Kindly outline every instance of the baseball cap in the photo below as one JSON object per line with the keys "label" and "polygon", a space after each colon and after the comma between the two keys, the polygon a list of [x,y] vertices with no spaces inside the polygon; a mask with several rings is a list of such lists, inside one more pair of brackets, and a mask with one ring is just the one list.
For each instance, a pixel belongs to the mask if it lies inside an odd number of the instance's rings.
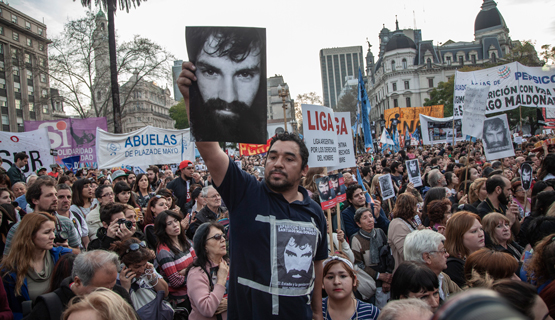
{"label": "baseball cap", "polygon": [[185,160],[180,163],[179,168],[180,170],[185,168],[188,167],[193,167],[193,163],[192,162],[188,160]]}
{"label": "baseball cap", "polygon": [[112,179],[114,180],[120,177],[126,177],[129,175],[127,174],[122,170],[116,170],[116,171],[112,173]]}

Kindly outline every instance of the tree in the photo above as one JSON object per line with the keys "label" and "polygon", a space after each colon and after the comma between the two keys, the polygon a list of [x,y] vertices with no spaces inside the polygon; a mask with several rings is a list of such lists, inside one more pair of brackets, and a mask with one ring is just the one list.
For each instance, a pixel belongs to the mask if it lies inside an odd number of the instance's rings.
{"label": "tree", "polygon": [[555,47],[552,46],[548,44],[545,44],[541,46],[542,51],[541,54],[541,55],[544,60],[546,64],[550,64],[550,61],[552,65],[555,64]]}
{"label": "tree", "polygon": [[[65,104],[70,106],[83,118],[90,116],[104,116],[113,98],[105,83],[99,79],[107,79],[111,68],[95,68],[95,59],[107,59],[108,53],[95,38],[95,16],[88,11],[86,17],[68,22],[64,27],[64,32],[52,39],[49,49],[49,67],[39,65],[40,71],[49,75],[51,80],[51,85],[59,90]],[[122,92],[117,96],[121,98],[120,109],[122,113],[132,97],[136,85],[141,81],[167,80],[171,79],[171,66],[174,56],[157,44],[148,39],[136,36],[130,41],[121,43],[117,49],[118,58],[117,73],[120,79],[127,79],[125,86],[121,82]]]}
{"label": "tree", "polygon": [[335,108],[335,112],[349,112],[351,115],[351,123],[354,124],[356,119],[357,109],[357,86],[349,86],[345,88],[345,93],[339,97],[338,101]]}
{"label": "tree", "polygon": [[[100,4],[108,13],[109,48],[110,62],[111,87],[114,124],[114,133],[122,133],[121,118],[122,111],[120,107],[118,73],[116,51],[115,26],[114,15],[119,1],[121,11],[125,8],[128,13],[132,3],[133,7],[139,6],[142,0],[94,0],[96,6]],[[91,8],[92,0],[81,0],[82,5]]]}
{"label": "tree", "polygon": [[432,89],[430,93],[430,98],[425,98],[424,106],[444,105],[444,117],[449,117],[453,115],[453,106],[454,84],[454,77],[450,77],[447,82],[439,82],[437,87]]}
{"label": "tree", "polygon": [[169,111],[169,114],[172,119],[176,121],[175,128],[178,129],[184,129],[189,128],[189,122],[187,114],[186,108],[183,97],[177,105],[171,107]]}
{"label": "tree", "polygon": [[314,92],[309,92],[311,93],[298,94],[296,99],[295,102],[295,117],[299,125],[298,130],[302,135],[303,132],[303,126],[302,109],[301,105],[304,104],[310,104],[321,105],[322,103],[322,99]]}

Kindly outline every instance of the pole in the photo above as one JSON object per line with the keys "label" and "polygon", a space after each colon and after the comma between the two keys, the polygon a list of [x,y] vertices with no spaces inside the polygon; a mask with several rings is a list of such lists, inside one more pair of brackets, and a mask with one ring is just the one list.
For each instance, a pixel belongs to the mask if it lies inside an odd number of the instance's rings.
{"label": "pole", "polygon": [[456,136],[455,131],[455,119],[453,114],[453,120],[452,124],[453,128],[453,148],[455,148],[455,134]]}
{"label": "pole", "polygon": [[[340,206],[339,202],[337,202],[336,207],[337,227],[339,229],[341,229],[341,221]],[[340,242],[338,238],[338,247],[339,252],[343,253],[342,248],[342,242],[341,240]]]}
{"label": "pole", "polygon": [[330,251],[332,252],[332,256],[334,252],[333,248],[334,246],[333,237],[332,224],[331,211],[330,209],[327,209],[328,225],[328,231],[330,247]]}
{"label": "pole", "polygon": [[283,102],[284,118],[284,131],[287,132],[287,118],[286,111],[287,107],[285,103],[285,98],[283,98]]}
{"label": "pole", "polygon": [[520,104],[519,108],[520,118],[520,130],[521,134],[523,132],[522,123],[522,107]]}

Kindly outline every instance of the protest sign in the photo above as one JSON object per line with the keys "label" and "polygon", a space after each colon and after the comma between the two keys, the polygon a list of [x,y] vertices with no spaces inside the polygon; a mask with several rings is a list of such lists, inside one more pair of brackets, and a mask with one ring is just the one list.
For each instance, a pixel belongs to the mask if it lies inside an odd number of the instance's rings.
{"label": "protest sign", "polygon": [[250,144],[240,143],[239,146],[239,154],[242,156],[252,156],[254,155],[266,153],[269,149],[271,140],[271,138],[267,140],[266,144]]}
{"label": "protest sign", "polygon": [[69,157],[62,159],[62,160],[64,167],[65,165],[65,170],[68,170],[73,172],[75,174],[80,167],[80,156],[78,155],[76,156]]}
{"label": "protest sign", "polygon": [[420,114],[426,115],[431,117],[442,118],[444,113],[444,105],[433,105],[435,106],[403,108],[398,107],[384,110],[384,118],[386,122],[386,128],[395,130],[397,128],[404,135],[407,129],[412,133],[417,129],[420,124]]}
{"label": "protest sign", "polygon": [[336,205],[335,193],[335,189],[332,187],[329,176],[324,176],[315,180],[316,185],[318,189],[318,192],[321,206],[323,210],[330,209]]}
{"label": "protest sign", "polygon": [[383,175],[378,178],[382,197],[382,201],[385,200],[392,198],[395,196],[395,191],[391,177],[391,174],[385,174],[387,175]]}
{"label": "protest sign", "polygon": [[419,187],[423,185],[420,173],[420,168],[418,159],[414,159],[412,160],[408,160],[406,161],[407,173],[409,181],[413,183],[414,187]]}
{"label": "protest sign", "polygon": [[503,114],[497,116],[488,118],[484,121],[483,126],[482,139],[484,143],[484,150],[485,156],[488,161],[513,156],[515,155],[511,138],[510,130],[507,119],[507,114]]}
{"label": "protest sign", "polygon": [[266,30],[262,28],[218,27],[186,27],[186,42],[189,59],[197,68],[195,73],[197,80],[193,82],[189,90],[190,94],[190,121],[192,136],[198,141],[219,141],[261,144],[266,143],[267,105],[266,48]]}
{"label": "protest sign", "polygon": [[464,140],[462,133],[461,126],[462,126],[461,119],[455,119],[455,130],[453,130],[453,117],[443,118],[437,118],[429,117],[424,115],[420,115],[420,119],[422,132],[422,139],[424,145],[430,145],[440,143],[452,143],[454,134],[456,138],[456,141],[460,141]]}
{"label": "protest sign", "polygon": [[97,168],[97,163],[96,150],[95,146],[96,140],[96,127],[107,130],[107,124],[105,116],[97,118],[75,119],[70,118],[58,120],[36,121],[24,121],[25,131],[31,131],[40,128],[47,128],[48,132],[48,137],[50,138],[51,148],[57,150],[58,154],[55,158],[56,162],[62,166],[65,164],[62,159],[79,155],[80,157],[80,166]]}
{"label": "protest sign", "polygon": [[334,191],[337,203],[338,203],[342,202],[346,200],[346,187],[344,184],[344,180],[342,172],[337,174],[329,175],[330,179],[330,184]]}
{"label": "protest sign", "polygon": [[121,134],[116,134],[110,133],[98,128],[97,133],[96,149],[99,169],[110,168],[125,165],[149,167],[149,165],[169,163],[179,163],[184,160],[194,160],[194,143],[190,143],[190,134],[189,129],[179,130],[165,129],[148,126],[129,133]]}
{"label": "protest sign", "polygon": [[48,130],[45,128],[41,128],[36,130],[25,132],[8,132],[0,131],[0,154],[3,160],[2,167],[7,171],[11,166],[14,158],[14,154],[20,152],[24,152],[29,156],[27,165],[20,170],[27,176],[31,173],[42,167],[48,168],[55,163],[53,158],[50,154],[51,146],[50,140],[48,137]]}
{"label": "protest sign", "polygon": [[521,178],[522,188],[526,191],[528,191],[531,187],[533,178],[532,175],[533,171],[532,166],[528,163],[523,163],[520,168],[521,172]]}
{"label": "protest sign", "polygon": [[335,112],[334,115],[336,127],[338,147],[338,165],[329,167],[328,168],[329,171],[337,170],[346,168],[355,167],[356,163],[353,144],[352,131],[349,112]]}
{"label": "protest sign", "polygon": [[338,136],[335,129],[335,121],[334,113],[331,108],[320,106],[302,104],[304,139],[309,152],[309,158],[308,163],[309,167],[330,167],[338,165]]}
{"label": "protest sign", "polygon": [[555,92],[553,86],[555,82],[555,69],[552,65],[545,68],[539,67],[528,67],[516,62],[508,64],[497,66],[491,68],[467,72],[462,72],[456,71],[455,75],[454,92],[454,115],[456,119],[461,118],[464,112],[465,92],[468,86],[472,85],[485,86],[489,86],[488,98],[486,104],[486,114],[508,111],[521,106],[555,108]]}
{"label": "protest sign", "polygon": [[462,118],[462,132],[463,136],[468,135],[480,139],[482,138],[482,125],[485,119],[486,103],[487,97],[489,90],[489,86],[468,86],[465,91],[464,114]]}

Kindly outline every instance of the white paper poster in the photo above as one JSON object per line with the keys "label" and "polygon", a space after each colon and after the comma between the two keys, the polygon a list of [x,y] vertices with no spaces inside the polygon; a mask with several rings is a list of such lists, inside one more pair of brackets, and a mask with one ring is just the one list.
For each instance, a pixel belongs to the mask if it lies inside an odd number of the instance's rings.
{"label": "white paper poster", "polygon": [[482,124],[485,119],[487,97],[489,90],[489,86],[467,86],[465,93],[464,108],[464,113],[462,119],[462,130],[463,136],[469,135],[478,139],[482,139]]}
{"label": "white paper poster", "polygon": [[309,156],[308,163],[309,167],[329,167],[338,165],[338,138],[335,127],[335,117],[332,109],[323,106],[311,105],[302,104],[304,139],[309,152]]}
{"label": "white paper poster", "polygon": [[23,151],[29,156],[28,161],[28,165],[22,168],[23,173],[27,176],[31,173],[42,167],[47,168],[50,172],[50,165],[55,163],[52,155],[50,155],[51,143],[48,134],[48,128],[41,128],[36,130],[25,132],[6,132],[0,131],[0,154],[3,160],[2,167],[7,171],[11,166],[14,160],[14,154]]}
{"label": "white paper poster", "polygon": [[483,128],[482,139],[484,143],[484,150],[485,156],[488,161],[514,156],[515,154],[511,139],[511,135],[506,114],[488,118],[484,121]]}
{"label": "white paper poster", "polygon": [[453,131],[453,117],[441,118],[436,118],[427,116],[420,114],[420,120],[422,132],[423,145],[430,145],[442,143],[453,143],[453,135],[455,133],[456,141],[460,141],[464,140],[461,128],[462,124],[461,119],[455,119],[455,131]]}
{"label": "white paper poster", "polygon": [[328,171],[338,170],[346,168],[355,167],[356,163],[353,144],[351,123],[350,118],[350,112],[334,112],[336,128],[337,135],[338,145],[338,165],[336,166],[328,167]]}
{"label": "white paper poster", "polygon": [[395,190],[392,182],[391,175],[392,174],[388,174],[379,177],[379,182],[382,198],[382,200],[386,200],[394,197],[395,195]]}
{"label": "white paper poster", "polygon": [[96,143],[98,164],[100,169],[105,168],[120,167],[125,165],[149,167],[149,165],[175,163],[179,163],[184,160],[194,161],[194,143],[190,141],[190,134],[189,129],[177,130],[165,129],[148,126],[132,132],[124,134],[116,134],[107,132],[101,129],[97,129]]}
{"label": "white paper poster", "polygon": [[415,187],[419,187],[423,185],[420,173],[419,159],[414,159],[412,160],[408,160],[405,162],[407,169],[407,173],[409,181],[413,183]]}

